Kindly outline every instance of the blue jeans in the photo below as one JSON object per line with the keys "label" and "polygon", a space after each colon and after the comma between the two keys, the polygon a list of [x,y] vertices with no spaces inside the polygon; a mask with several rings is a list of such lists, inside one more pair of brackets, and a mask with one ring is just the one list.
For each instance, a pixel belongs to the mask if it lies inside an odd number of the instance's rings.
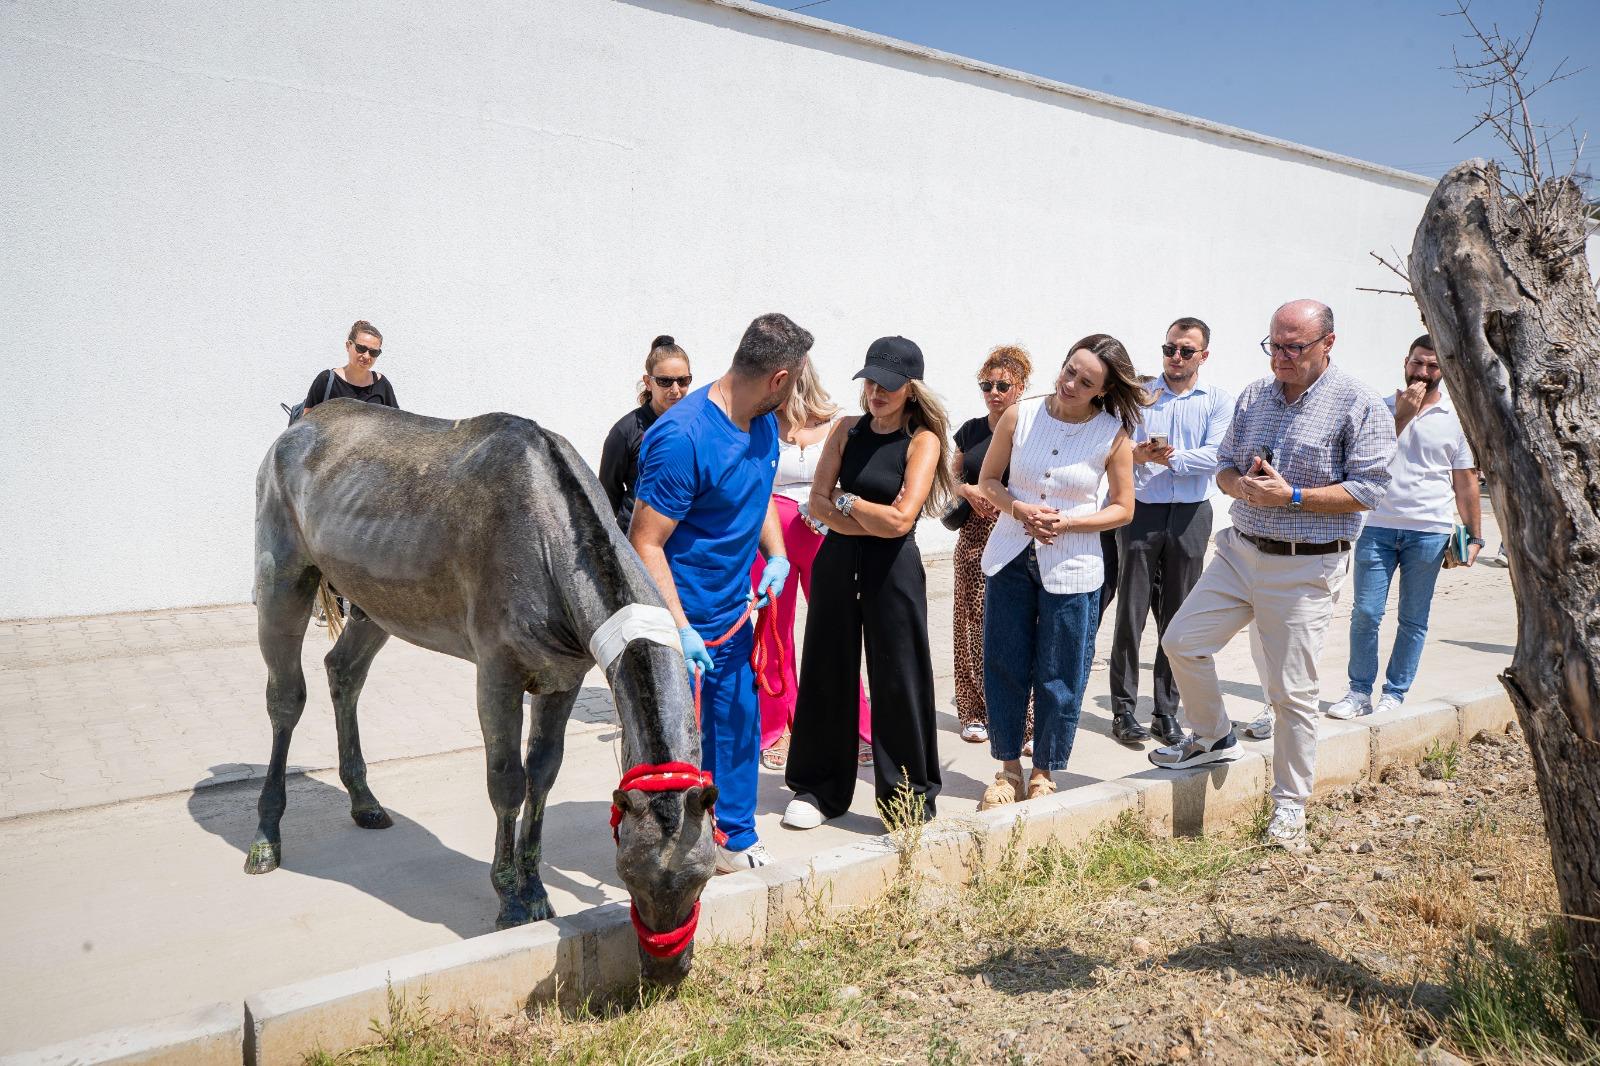
{"label": "blue jeans", "polygon": [[1073,594],[1054,594],[1043,589],[1035,553],[1030,546],[985,582],[984,683],[992,755],[1003,762],[1020,759],[1030,691],[1034,702],[1034,767],[1049,771],[1065,770],[1070,756],[1079,719],[1082,697],[1092,659],[1100,590]]}
{"label": "blue jeans", "polygon": [[1414,680],[1425,641],[1432,597],[1450,535],[1369,526],[1363,531],[1354,549],[1353,580],[1354,598],[1350,632],[1349,685],[1351,691],[1371,695],[1377,674],[1379,630],[1396,566],[1400,571],[1397,633],[1388,663],[1383,692],[1403,700]]}

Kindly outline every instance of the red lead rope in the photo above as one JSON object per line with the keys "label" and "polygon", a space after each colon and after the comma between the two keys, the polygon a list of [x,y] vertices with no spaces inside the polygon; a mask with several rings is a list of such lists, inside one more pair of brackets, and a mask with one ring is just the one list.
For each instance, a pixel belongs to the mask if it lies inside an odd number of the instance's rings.
{"label": "red lead rope", "polygon": [[[621,791],[667,792],[709,786],[714,782],[710,773],[688,763],[671,762],[659,764],[639,764],[626,771],[619,785]],[[775,636],[776,612],[764,609],[757,614],[756,635],[751,661],[762,691],[775,698],[786,692],[786,665],[782,643]],[[686,921],[675,929],[664,932],[651,931],[643,922],[635,905],[630,902],[630,917],[643,950],[655,958],[670,958],[682,953],[692,942],[698,921],[700,902],[696,901]],[[780,666],[778,687],[774,690],[765,679],[769,636],[777,646]],[[716,647],[730,640],[749,618],[752,608],[748,605],[737,622],[719,639],[707,643],[707,647]],[[610,818],[614,841],[620,844],[619,828],[623,813],[613,802]],[[701,684],[697,674],[694,696],[697,731],[700,727]],[[726,834],[714,827],[714,838],[719,845],[726,842]],[[715,826],[715,811],[709,806],[705,812],[711,815]]]}

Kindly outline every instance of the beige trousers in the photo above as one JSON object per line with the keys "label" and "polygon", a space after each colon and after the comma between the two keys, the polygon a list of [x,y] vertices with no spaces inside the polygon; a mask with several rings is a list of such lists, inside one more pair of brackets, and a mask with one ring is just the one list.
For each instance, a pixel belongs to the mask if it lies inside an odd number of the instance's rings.
{"label": "beige trousers", "polygon": [[1163,641],[1180,695],[1184,720],[1200,739],[1215,743],[1233,729],[1223,702],[1213,656],[1253,619],[1260,642],[1261,681],[1275,716],[1272,796],[1276,802],[1304,807],[1314,783],[1319,683],[1317,665],[1337,597],[1348,569],[1349,552],[1307,556],[1266,555],[1230,527],[1217,535],[1215,556],[1169,625]]}

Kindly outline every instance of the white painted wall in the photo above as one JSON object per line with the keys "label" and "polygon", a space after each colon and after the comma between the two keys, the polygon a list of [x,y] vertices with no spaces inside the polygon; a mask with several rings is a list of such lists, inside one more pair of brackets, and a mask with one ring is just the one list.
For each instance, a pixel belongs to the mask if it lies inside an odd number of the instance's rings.
{"label": "white painted wall", "polygon": [[[607,427],[626,409],[650,337],[676,334],[703,382],[720,370],[753,315],[781,309],[814,332],[823,378],[841,394],[874,336],[903,332],[926,350],[931,381],[961,418],[980,412],[971,374],[990,345],[1020,341],[1034,352],[1046,384],[1073,338],[1102,329],[1122,337],[1149,371],[1169,319],[1197,313],[1215,326],[1212,374],[1234,388],[1265,371],[1256,343],[1279,301],[1313,295],[1335,306],[1342,358],[1375,385],[1389,387],[1419,319],[1410,301],[1354,291],[1389,281],[1366,252],[1408,246],[1429,186],[1417,179],[773,13],[705,0],[490,0],[467,8],[437,1],[226,5],[190,0],[144,5],[10,0],[0,17],[0,356],[8,389],[0,489],[0,617],[70,614],[247,600],[250,591],[253,471],[283,421],[277,403],[302,397],[313,374],[339,361],[349,321],[366,316],[385,330],[385,369],[406,408],[455,418],[498,409],[529,415],[566,435],[594,462]],[[925,547],[949,543],[937,523],[923,523]]]}

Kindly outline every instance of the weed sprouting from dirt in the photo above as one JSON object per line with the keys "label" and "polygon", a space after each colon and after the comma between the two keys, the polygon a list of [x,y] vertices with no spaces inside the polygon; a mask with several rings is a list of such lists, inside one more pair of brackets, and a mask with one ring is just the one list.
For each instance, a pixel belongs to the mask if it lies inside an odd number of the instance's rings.
{"label": "weed sprouting from dirt", "polygon": [[1458,776],[1461,758],[1461,747],[1455,740],[1444,746],[1439,740],[1435,740],[1423,757],[1418,767],[1422,778],[1448,781],[1453,780]]}
{"label": "weed sprouting from dirt", "polygon": [[1567,955],[1564,930],[1559,921],[1550,920],[1521,939],[1490,929],[1486,939],[1472,933],[1451,959],[1447,974],[1452,1003],[1447,1025],[1457,1045],[1479,1057],[1548,1058],[1561,1061],[1595,1061],[1600,1049],[1585,1033],[1576,1004],[1572,967]]}
{"label": "weed sprouting from dirt", "polygon": [[888,800],[880,805],[880,813],[890,841],[899,856],[902,870],[910,869],[920,848],[927,823],[923,798],[911,787],[907,772],[902,767],[899,782]]}

